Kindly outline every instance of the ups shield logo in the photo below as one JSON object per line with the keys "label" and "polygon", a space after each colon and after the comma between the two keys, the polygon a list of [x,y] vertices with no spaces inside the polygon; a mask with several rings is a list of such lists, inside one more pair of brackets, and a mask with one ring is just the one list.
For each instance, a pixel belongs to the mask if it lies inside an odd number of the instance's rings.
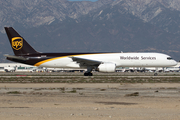
{"label": "ups shield logo", "polygon": [[12,38],[12,48],[16,50],[20,50],[23,46],[23,38],[19,37],[16,37]]}

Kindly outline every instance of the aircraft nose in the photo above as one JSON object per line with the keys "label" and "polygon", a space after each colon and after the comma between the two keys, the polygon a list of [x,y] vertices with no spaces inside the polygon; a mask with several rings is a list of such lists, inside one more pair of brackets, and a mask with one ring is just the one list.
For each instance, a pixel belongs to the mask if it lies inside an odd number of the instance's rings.
{"label": "aircraft nose", "polygon": [[178,64],[174,59],[172,62],[173,66],[177,65]]}

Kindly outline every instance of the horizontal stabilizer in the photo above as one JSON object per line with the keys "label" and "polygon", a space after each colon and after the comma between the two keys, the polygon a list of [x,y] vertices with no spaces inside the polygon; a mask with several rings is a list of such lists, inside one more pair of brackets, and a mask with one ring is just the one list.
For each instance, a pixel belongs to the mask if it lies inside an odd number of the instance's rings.
{"label": "horizontal stabilizer", "polygon": [[5,54],[4,56],[8,58],[10,58],[20,60],[27,60],[27,58],[17,56],[9,55]]}

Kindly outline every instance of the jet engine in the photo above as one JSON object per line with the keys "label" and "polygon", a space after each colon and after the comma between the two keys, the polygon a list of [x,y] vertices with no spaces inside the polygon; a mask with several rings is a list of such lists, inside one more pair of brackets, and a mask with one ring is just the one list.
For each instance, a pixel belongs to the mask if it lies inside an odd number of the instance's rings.
{"label": "jet engine", "polygon": [[99,65],[97,70],[100,72],[115,72],[116,68],[116,64],[112,63],[103,63]]}

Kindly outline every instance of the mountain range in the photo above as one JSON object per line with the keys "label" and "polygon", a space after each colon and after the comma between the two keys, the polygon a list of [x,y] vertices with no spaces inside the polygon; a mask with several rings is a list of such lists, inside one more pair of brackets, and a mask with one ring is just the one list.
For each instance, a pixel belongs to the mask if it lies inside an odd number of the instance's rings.
{"label": "mountain range", "polygon": [[0,62],[8,62],[2,54],[13,54],[12,50],[9,43],[3,27],[8,26],[13,26],[37,51],[44,52],[159,52],[167,54],[179,61],[180,57],[180,0],[104,0],[99,0],[95,2],[85,1],[78,1],[58,0],[54,1],[44,0],[18,0],[14,1],[0,0],[0,47]]}

